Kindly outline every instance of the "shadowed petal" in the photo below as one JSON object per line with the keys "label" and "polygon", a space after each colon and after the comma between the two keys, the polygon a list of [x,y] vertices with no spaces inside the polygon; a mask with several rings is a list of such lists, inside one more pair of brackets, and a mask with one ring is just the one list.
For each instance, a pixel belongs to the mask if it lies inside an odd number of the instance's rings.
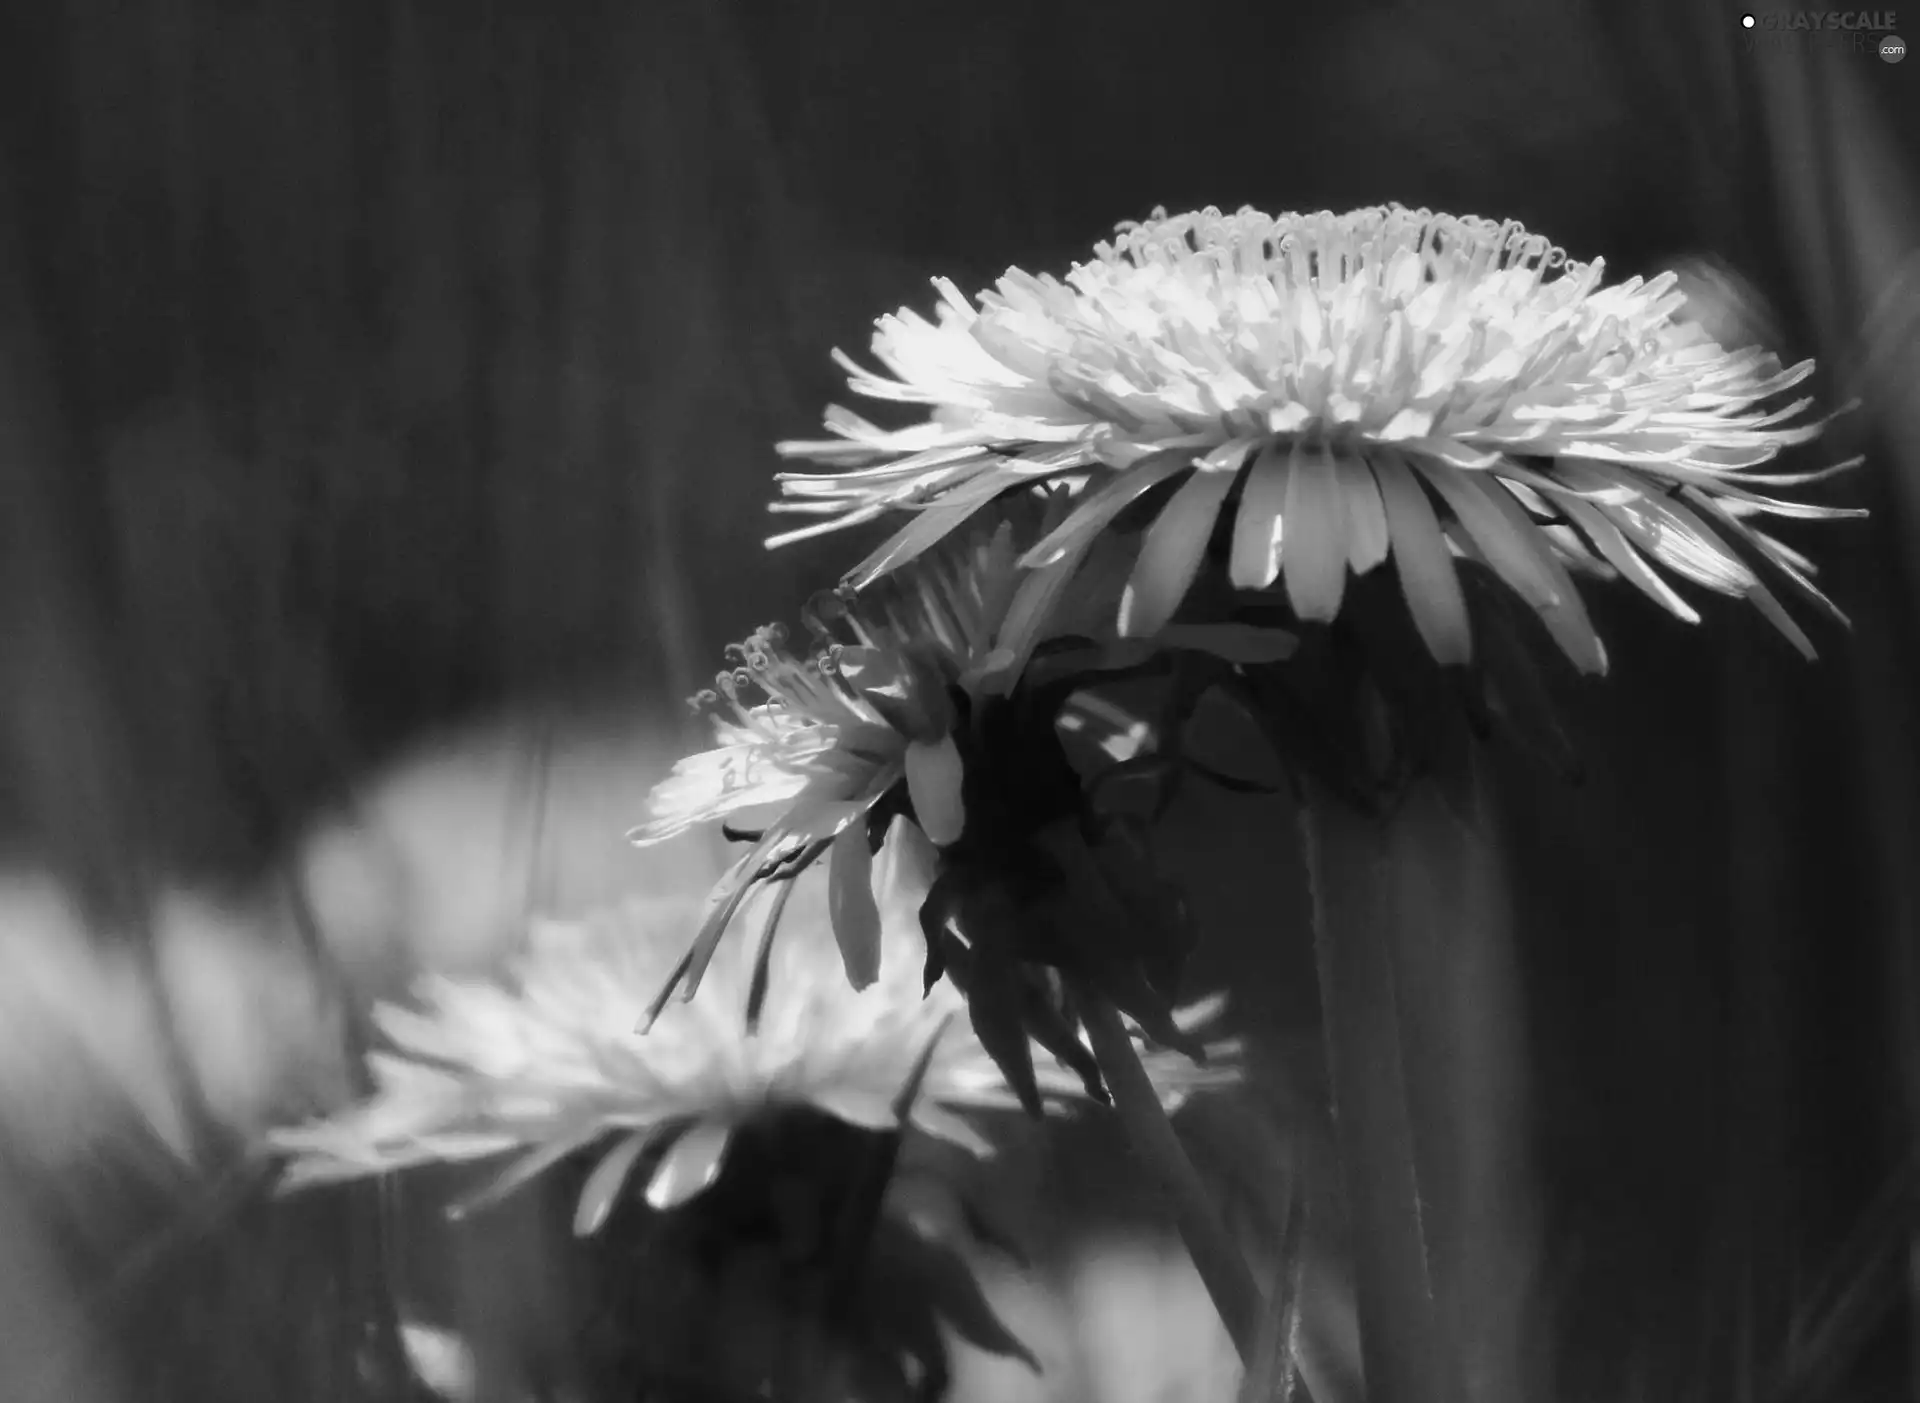
{"label": "shadowed petal", "polygon": [[1514,541],[1531,556],[1536,569],[1542,574],[1552,597],[1551,602],[1534,605],[1558,645],[1579,670],[1590,675],[1604,675],[1608,665],[1605,647],[1592,625],[1579,591],[1559,557],[1516,499],[1499,481],[1483,474],[1467,479],[1466,486],[1489,504]]}
{"label": "shadowed petal", "polygon": [[[911,1117],[913,1124],[929,1135],[957,1146],[981,1158],[992,1155],[993,1144],[965,1118],[930,1101],[923,1100],[915,1105]],[[1015,1104],[1013,1096],[1009,1092],[1006,1099],[1009,1105]]]}
{"label": "shadowed petal", "polygon": [[847,574],[847,582],[856,589],[864,588],[883,575],[899,568],[927,552],[964,524],[985,504],[1013,485],[992,473],[985,473],[963,488],[929,506],[919,509],[914,520]]}
{"label": "shadowed petal", "polygon": [[852,822],[842,829],[830,848],[829,907],[831,924],[851,986],[857,990],[871,986],[878,977],[880,962],[880,917],[872,889],[872,857],[865,824]]}
{"label": "shadowed petal", "polygon": [[594,1118],[573,1134],[556,1138],[517,1157],[506,1170],[483,1187],[456,1200],[446,1208],[447,1218],[457,1221],[495,1205],[542,1173],[605,1135],[609,1127],[600,1119]]}
{"label": "shadowed petal", "polygon": [[1336,463],[1323,447],[1296,442],[1292,452],[1285,507],[1286,539],[1281,561],[1289,599],[1296,614],[1304,621],[1331,622],[1338,614],[1344,591],[1349,553],[1344,495],[1338,483]]}
{"label": "shadowed petal", "polygon": [[1245,484],[1236,517],[1229,572],[1232,585],[1243,590],[1262,590],[1273,584],[1280,571],[1285,504],[1288,493],[1289,468],[1287,460],[1277,443],[1270,443],[1259,451],[1246,473]]}
{"label": "shadowed petal", "polygon": [[1397,455],[1382,453],[1371,456],[1369,463],[1381,490],[1402,591],[1418,631],[1436,660],[1444,665],[1464,665],[1471,659],[1471,636],[1464,598],[1435,513],[1414,474]]}
{"label": "shadowed petal", "polygon": [[1385,511],[1376,479],[1359,456],[1342,458],[1337,467],[1337,477],[1345,504],[1348,535],[1348,556],[1350,568],[1356,576],[1364,575],[1384,562],[1390,553],[1390,538]]}
{"label": "shadowed petal", "polygon": [[1470,480],[1461,470],[1438,460],[1414,457],[1413,464],[1436,487],[1491,568],[1530,605],[1541,610],[1559,602],[1560,593],[1538,550],[1536,527],[1523,517],[1517,524],[1511,515],[1502,512],[1483,488],[1504,491],[1477,472]]}
{"label": "shadowed petal", "polygon": [[1188,592],[1199,569],[1225,497],[1236,475],[1228,471],[1196,471],[1178,490],[1147,531],[1139,557],[1121,597],[1118,630],[1126,637],[1150,637],[1165,627]]}
{"label": "shadowed petal", "polygon": [[732,1135],[732,1127],[723,1121],[702,1121],[691,1127],[672,1144],[653,1173],[646,1191],[646,1202],[657,1211],[666,1211],[680,1206],[708,1188],[718,1178]]}
{"label": "shadowed petal", "polygon": [[1105,529],[1123,510],[1158,484],[1189,468],[1192,455],[1187,449],[1176,449],[1156,454],[1111,477],[1087,495],[1066,520],[1026,552],[1019,563],[1031,567],[1045,564],[1074,544]]}
{"label": "shadowed petal", "polygon": [[965,816],[962,793],[964,767],[961,755],[952,736],[947,735],[934,742],[915,742],[906,749],[905,767],[908,790],[920,828],[933,843],[944,846],[958,840],[964,830]]}
{"label": "shadowed petal", "polygon": [[653,1137],[646,1131],[635,1131],[623,1137],[601,1158],[580,1193],[573,1222],[573,1233],[582,1237],[592,1235],[606,1222],[637,1161]]}

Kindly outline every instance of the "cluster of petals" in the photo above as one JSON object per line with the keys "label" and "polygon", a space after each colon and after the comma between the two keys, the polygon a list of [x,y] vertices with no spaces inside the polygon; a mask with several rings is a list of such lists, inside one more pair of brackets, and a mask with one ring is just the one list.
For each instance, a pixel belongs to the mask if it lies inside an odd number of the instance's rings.
{"label": "cluster of petals", "polygon": [[1203,211],[1130,224],[1062,278],[1011,270],[975,303],[944,279],[932,321],[908,309],[880,319],[871,350],[887,374],[872,373],[836,352],[856,394],[930,409],[926,422],[885,430],[837,406],[826,416],[831,439],[781,444],[783,454],[827,465],[828,471],[782,474],[783,509],[821,518],[778,542],[907,510],[908,526],[848,576],[856,587],[885,573],[1002,494],[1025,483],[1068,482],[1077,506],[1022,558],[1029,566],[1069,567],[1131,506],[1162,488],[1116,611],[1123,634],[1150,636],[1171,620],[1211,557],[1241,591],[1278,588],[1303,623],[1337,618],[1348,580],[1393,561],[1413,620],[1440,663],[1470,662],[1473,642],[1456,563],[1465,558],[1488,568],[1535,611],[1580,669],[1603,672],[1606,652],[1585,613],[1572,574],[1621,575],[1681,619],[1698,619],[1667,577],[1750,600],[1804,652],[1812,649],[1762,577],[1762,567],[1830,611],[1805,558],[1754,525],[1756,516],[1830,518],[1857,514],[1773,495],[1825,474],[1757,471],[1821,431],[1807,398],[1784,399],[1813,373],[1811,361],[1785,368],[1767,350],[1720,346],[1689,311],[1675,274],[1604,284],[1602,261],[1579,262],[1520,225],[1390,206],[1338,215]]}
{"label": "cluster of petals", "polygon": [[[950,985],[922,991],[910,912],[886,923],[884,973],[865,989],[853,989],[841,970],[816,890],[762,956],[737,942],[718,953],[703,997],[670,1009],[645,1033],[637,1027],[698,909],[690,903],[634,900],[577,922],[534,922],[526,948],[503,979],[428,977],[408,1004],[382,1005],[375,1017],[385,1045],[369,1057],[375,1090],[333,1116],[274,1133],[289,1188],[377,1175],[428,1165],[502,1159],[504,1169],[462,1208],[494,1200],[571,1156],[597,1149],[600,1158],[580,1197],[575,1226],[585,1234],[603,1224],[635,1170],[646,1164],[645,1200],[661,1211],[687,1203],[717,1179],[736,1132],[770,1114],[806,1108],[868,1130],[910,1129],[985,1156],[991,1145],[971,1116],[1016,1108],[1015,1096],[963,1018],[964,1003]],[[1144,1061],[1170,1108],[1196,1090],[1233,1081],[1236,1045],[1218,1040],[1210,1067],[1149,1050]],[[1040,1069],[1044,1093],[1057,1105],[1081,1099],[1081,1081],[1061,1067]],[[1182,1023],[1203,1032],[1221,1013],[1218,1001],[1188,1008]],[[902,1087],[918,1080],[901,1124]]]}

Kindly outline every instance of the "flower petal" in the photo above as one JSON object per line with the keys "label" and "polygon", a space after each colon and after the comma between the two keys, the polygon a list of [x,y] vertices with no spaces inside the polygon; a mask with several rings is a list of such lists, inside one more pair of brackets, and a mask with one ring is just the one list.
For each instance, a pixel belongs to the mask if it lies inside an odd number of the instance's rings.
{"label": "flower petal", "polygon": [[935,742],[914,742],[908,746],[905,758],[905,771],[909,794],[919,826],[933,843],[944,847],[958,840],[964,831],[965,815],[963,799],[964,763],[953,737],[948,735]]}
{"label": "flower petal", "polygon": [[1851,627],[1846,614],[1807,577],[1812,565],[1776,541],[1751,527],[1728,509],[1728,505],[1697,489],[1683,487],[1681,495],[1735,534],[1746,540],[1749,545],[1786,577],[1804,597],[1843,627]]}
{"label": "flower petal", "polygon": [[1588,502],[1575,495],[1570,494],[1560,499],[1560,506],[1609,562],[1645,594],[1684,622],[1699,624],[1701,616],[1663,580],[1625,537],[1618,527]]}
{"label": "flower petal", "polygon": [[846,581],[853,589],[863,589],[880,577],[912,561],[940,543],[1000,493],[1016,487],[1024,480],[1016,474],[987,470],[961,488],[918,510],[913,520],[847,574]]}
{"label": "flower petal", "polygon": [[507,1169],[484,1186],[455,1200],[446,1208],[446,1217],[456,1221],[493,1206],[553,1166],[607,1134],[607,1125],[596,1117],[573,1133],[556,1138],[517,1157]]}
{"label": "flower petal", "polygon": [[1551,602],[1534,605],[1558,645],[1579,670],[1590,675],[1604,675],[1609,665],[1604,644],[1591,622],[1578,589],[1547,538],[1503,484],[1491,475],[1479,474],[1466,479],[1468,488],[1477,492],[1504,524],[1512,541],[1531,556],[1551,595]]}
{"label": "flower petal", "polygon": [[[1781,634],[1810,662],[1817,658],[1816,650],[1804,632],[1785,610],[1771,590],[1759,576],[1750,572],[1748,584],[1742,593]],[[1678,501],[1669,500],[1666,505],[1676,518],[1701,537],[1718,545],[1723,545],[1704,522]]]}
{"label": "flower petal", "polygon": [[1237,509],[1229,570],[1230,582],[1238,589],[1251,591],[1267,589],[1279,575],[1289,472],[1288,461],[1275,441],[1260,449],[1246,473],[1244,489]]}
{"label": "flower petal", "polygon": [[1281,565],[1293,611],[1305,622],[1330,622],[1337,617],[1343,596],[1349,555],[1344,493],[1338,484],[1338,466],[1325,448],[1296,442],[1292,451],[1284,512],[1286,527]]}
{"label": "flower petal", "polygon": [[1070,585],[1077,584],[1081,566],[1091,549],[1103,539],[1096,534],[1080,538],[1065,552],[1041,567],[1024,572],[1008,608],[980,684],[983,695],[1007,695],[1023,674],[1035,648],[1046,636],[1062,606]]}
{"label": "flower petal", "polygon": [[918,824],[904,815],[898,815],[893,820],[874,866],[874,884],[876,900],[886,917],[902,916],[910,927],[916,926],[919,909],[938,875],[940,860],[939,851]]}
{"label": "flower petal", "polygon": [[[995,1152],[992,1142],[962,1116],[947,1109],[934,1100],[923,1098],[913,1106],[910,1118],[914,1126],[926,1134],[954,1145],[979,1158],[988,1158]],[[1008,1093],[1007,1102],[1012,1105],[1015,1099]]]}
{"label": "flower petal", "polygon": [[1558,601],[1537,611],[1563,653],[1583,673],[1594,676],[1604,676],[1610,664],[1604,643],[1592,623],[1577,587],[1555,561],[1562,580]]}
{"label": "flower petal", "polygon": [[712,1185],[720,1174],[732,1135],[732,1127],[724,1121],[708,1120],[694,1124],[672,1144],[653,1173],[646,1191],[646,1202],[657,1211],[669,1211],[686,1203]]}
{"label": "flower petal", "polygon": [[1066,551],[1072,544],[1101,531],[1134,501],[1169,478],[1190,468],[1192,454],[1186,449],[1178,449],[1157,453],[1114,473],[1086,497],[1062,523],[1027,551],[1019,563],[1028,568],[1040,567]]}
{"label": "flower petal", "polygon": [[1602,509],[1640,548],[1671,571],[1718,593],[1740,597],[1757,581],[1752,571],[1737,555],[1688,516],[1684,518],[1672,505],[1655,498],[1641,498],[1633,501],[1606,505]]}
{"label": "flower petal", "polygon": [[1345,505],[1348,536],[1348,559],[1350,568],[1356,576],[1363,575],[1380,565],[1390,553],[1390,539],[1385,511],[1376,479],[1361,458],[1347,457],[1338,462],[1337,475]]}
{"label": "flower petal", "polygon": [[647,1131],[635,1131],[622,1138],[601,1159],[582,1188],[573,1221],[573,1230],[576,1236],[585,1237],[597,1232],[610,1216],[618,1197],[640,1156],[653,1138]]}
{"label": "flower petal", "polygon": [[1221,507],[1236,475],[1229,471],[1196,471],[1177,491],[1146,532],[1142,547],[1119,603],[1118,629],[1125,637],[1149,637],[1164,628],[1186,596],[1202,564]]}
{"label": "flower petal", "polygon": [[[1043,1115],[1043,1104],[1034,1066],[1032,1044],[1021,1011],[1025,996],[1017,968],[1007,959],[990,957],[976,961],[967,990],[968,1017],[976,1037],[1014,1091],[1022,1108],[1035,1120]],[[997,933],[984,939],[1006,939]]]}
{"label": "flower petal", "polygon": [[1488,482],[1484,474],[1475,474],[1471,480],[1459,469],[1437,459],[1414,457],[1411,461],[1437,489],[1493,571],[1533,608],[1542,610],[1559,602],[1559,592],[1544,563],[1532,523],[1500,511],[1495,502],[1477,486]]}
{"label": "flower petal", "polygon": [[851,986],[857,990],[870,987],[878,978],[880,965],[880,919],[871,884],[872,857],[865,823],[850,823],[835,837],[830,851],[829,910],[831,924]]}
{"label": "flower petal", "polygon": [[808,1094],[807,1100],[817,1109],[834,1118],[861,1129],[878,1132],[887,1132],[898,1128],[898,1118],[893,1109],[890,1089],[877,1085],[866,1085],[841,1080],[815,1085]]}
{"label": "flower petal", "polygon": [[688,1001],[694,996],[728,927],[752,888],[751,876],[779,845],[774,835],[768,835],[728,870],[711,894],[699,928],[687,952],[667,983],[648,1007],[642,1030],[650,1028],[676,990]]}
{"label": "flower petal", "polygon": [[1766,584],[1757,579],[1745,596],[1806,660],[1815,661],[1817,653],[1810,639],[1785,610]]}
{"label": "flower petal", "polygon": [[1396,453],[1370,454],[1369,465],[1379,485],[1388,522],[1401,589],[1419,633],[1437,662],[1443,665],[1466,665],[1472,656],[1471,632],[1463,594],[1433,508],[1413,473]]}

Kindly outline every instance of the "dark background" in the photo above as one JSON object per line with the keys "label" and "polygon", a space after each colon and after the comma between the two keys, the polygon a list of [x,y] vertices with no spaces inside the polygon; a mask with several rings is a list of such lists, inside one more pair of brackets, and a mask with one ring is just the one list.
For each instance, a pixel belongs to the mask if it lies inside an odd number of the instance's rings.
{"label": "dark background", "polygon": [[[162,874],[246,880],[265,870],[313,815],[410,743],[465,718],[593,698],[671,717],[731,638],[790,609],[853,558],[854,540],[763,552],[774,439],[809,435],[840,386],[828,349],[863,352],[873,315],[928,298],[933,273],[977,290],[1011,263],[1054,270],[1153,205],[1337,209],[1389,200],[1518,219],[1623,275],[1706,253],[1738,266],[1778,308],[1786,359],[1843,353],[1902,241],[1920,68],[1742,52],[1732,6],[1461,0],[1444,5],[876,3],[235,3],[66,0],[0,18],[0,628],[0,824],[19,858],[60,864],[110,907]],[[1871,522],[1789,531],[1857,625],[1815,630],[1823,660],[1805,666],[1748,610],[1714,601],[1691,630],[1621,590],[1593,600],[1615,675],[1566,695],[1592,778],[1574,793],[1522,764],[1498,767],[1558,1344],[1578,1397],[1733,1398],[1883,1185],[1902,1182],[1915,1115],[1913,530],[1920,460],[1892,402],[1873,397],[1814,457],[1867,451],[1867,467],[1823,493],[1875,509]],[[1261,994],[1300,965],[1293,861],[1228,805],[1183,840],[1226,938],[1210,957],[1256,1015],[1311,1017],[1309,990]],[[1867,1388],[1902,1378],[1909,1214],[1890,1200],[1853,1265],[1867,1350],[1822,1346]],[[136,1358],[193,1355],[179,1397],[245,1396],[242,1329],[226,1303],[127,1346]],[[334,1264],[324,1243],[276,1249],[294,1290],[319,1292]],[[327,1397],[326,1386],[270,1370],[279,1397]],[[1869,131],[1908,148],[1882,160]]]}

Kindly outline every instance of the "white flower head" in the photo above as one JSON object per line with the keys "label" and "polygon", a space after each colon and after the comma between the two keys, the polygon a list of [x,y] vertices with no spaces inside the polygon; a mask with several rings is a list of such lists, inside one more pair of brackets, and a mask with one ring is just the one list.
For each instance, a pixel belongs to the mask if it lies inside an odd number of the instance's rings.
{"label": "white flower head", "polygon": [[[815,646],[805,654],[788,650],[786,630],[770,625],[730,651],[737,666],[693,702],[714,716],[717,746],[682,760],[649,797],[650,821],[628,835],[639,846],[662,842],[700,825],[718,822],[749,840],[749,850],[723,878],[688,956],[666,981],[658,1009],[675,986],[692,998],[716,949],[755,882],[775,871],[799,871],[830,851],[834,883],[833,920],[853,983],[863,986],[877,976],[879,917],[870,886],[874,850],[902,790],[918,827],[936,843],[953,842],[964,828],[961,757],[953,735],[955,690],[978,694],[1007,670],[1000,632],[1021,588],[1014,523],[1033,502],[1011,502],[962,539],[930,553],[859,600],[823,594],[808,608],[807,623]],[[1036,540],[1042,517],[1029,524],[1024,541]]]}
{"label": "white flower head", "polygon": [[917,518],[848,578],[857,585],[893,569],[1003,489],[1062,479],[1081,491],[1074,511],[1025,555],[1026,563],[1064,571],[1129,508],[1162,487],[1117,608],[1122,634],[1152,636],[1174,616],[1210,557],[1239,591],[1280,589],[1300,621],[1329,623],[1339,615],[1347,581],[1393,561],[1412,620],[1438,662],[1467,664],[1473,643],[1455,558],[1478,561],[1520,596],[1583,671],[1603,672],[1606,658],[1567,567],[1622,575],[1683,620],[1698,617],[1654,566],[1719,593],[1749,598],[1805,653],[1812,649],[1753,566],[1762,562],[1837,616],[1809,579],[1811,564],[1749,523],[1753,516],[1832,518],[1860,514],[1762,495],[1824,475],[1753,471],[1820,432],[1805,398],[1766,406],[1810,377],[1811,361],[1786,368],[1761,348],[1725,349],[1692,317],[1674,274],[1602,285],[1603,262],[1578,262],[1520,225],[1388,206],[1339,215],[1204,211],[1128,224],[1062,279],[1012,269],[974,304],[944,279],[935,321],[906,310],[880,319],[872,350],[892,378],[868,372],[836,352],[857,394],[932,408],[927,422],[890,432],[836,407],[826,417],[834,439],[781,444],[781,453],[834,465],[833,473],[784,474],[781,508],[827,518],[770,544],[908,509]]}
{"label": "white flower head", "polygon": [[[883,974],[858,991],[842,975],[817,889],[801,897],[815,907],[789,916],[761,952],[735,941],[716,955],[704,997],[669,1009],[648,1032],[638,1031],[645,1009],[678,953],[681,931],[699,915],[692,903],[634,901],[578,922],[536,921],[527,948],[502,981],[425,978],[412,1006],[384,1005],[375,1014],[387,1047],[369,1057],[376,1088],[369,1098],[326,1120],[274,1132],[269,1143],[289,1158],[288,1187],[352,1179],[427,1165],[516,1156],[478,1202],[496,1198],[578,1152],[611,1140],[580,1198],[575,1229],[590,1233],[606,1220],[630,1176],[646,1164],[645,1200],[662,1211],[688,1202],[718,1178],[736,1131],[777,1113],[808,1109],[870,1131],[900,1130],[902,1100],[911,1129],[985,1156],[991,1147],[967,1113],[1012,1110],[1018,1101],[968,1026],[961,997],[944,983],[923,995],[913,954],[920,935],[909,919],[887,922]],[[1144,1059],[1171,1107],[1195,1090],[1234,1081],[1237,1044],[1218,1042],[1209,1069],[1154,1050]],[[1057,1105],[1081,1097],[1081,1081],[1064,1068],[1042,1070],[1044,1093]],[[1185,1026],[1203,1029],[1221,1012],[1218,1000],[1186,1010]]]}
{"label": "white flower head", "polygon": [[[736,666],[693,702],[714,718],[716,746],[681,760],[649,797],[650,819],[627,835],[638,846],[659,843],[714,822],[751,845],[717,886],[714,903],[685,961],[673,971],[661,1003],[676,988],[693,998],[711,956],[755,883],[829,855],[836,894],[831,916],[855,985],[875,977],[877,915],[870,889],[873,852],[897,814],[937,847],[952,845],[965,831],[963,748],[955,726],[1013,688],[1037,647],[1069,636],[1092,645],[1078,656],[1087,670],[1124,665],[1136,655],[1114,646],[1107,592],[1083,588],[1089,571],[1113,562],[1079,553],[1068,568],[1023,568],[1020,554],[1060,525],[1072,508],[1070,495],[1058,489],[1014,493],[974,511],[957,536],[943,513],[923,517],[919,525],[941,524],[938,543],[906,532],[900,568],[865,586],[816,597],[805,615],[813,649],[792,651],[785,629],[771,625],[729,650]],[[1283,630],[1231,625],[1162,628],[1143,646],[1206,651],[1236,661],[1284,658],[1295,640]]]}

